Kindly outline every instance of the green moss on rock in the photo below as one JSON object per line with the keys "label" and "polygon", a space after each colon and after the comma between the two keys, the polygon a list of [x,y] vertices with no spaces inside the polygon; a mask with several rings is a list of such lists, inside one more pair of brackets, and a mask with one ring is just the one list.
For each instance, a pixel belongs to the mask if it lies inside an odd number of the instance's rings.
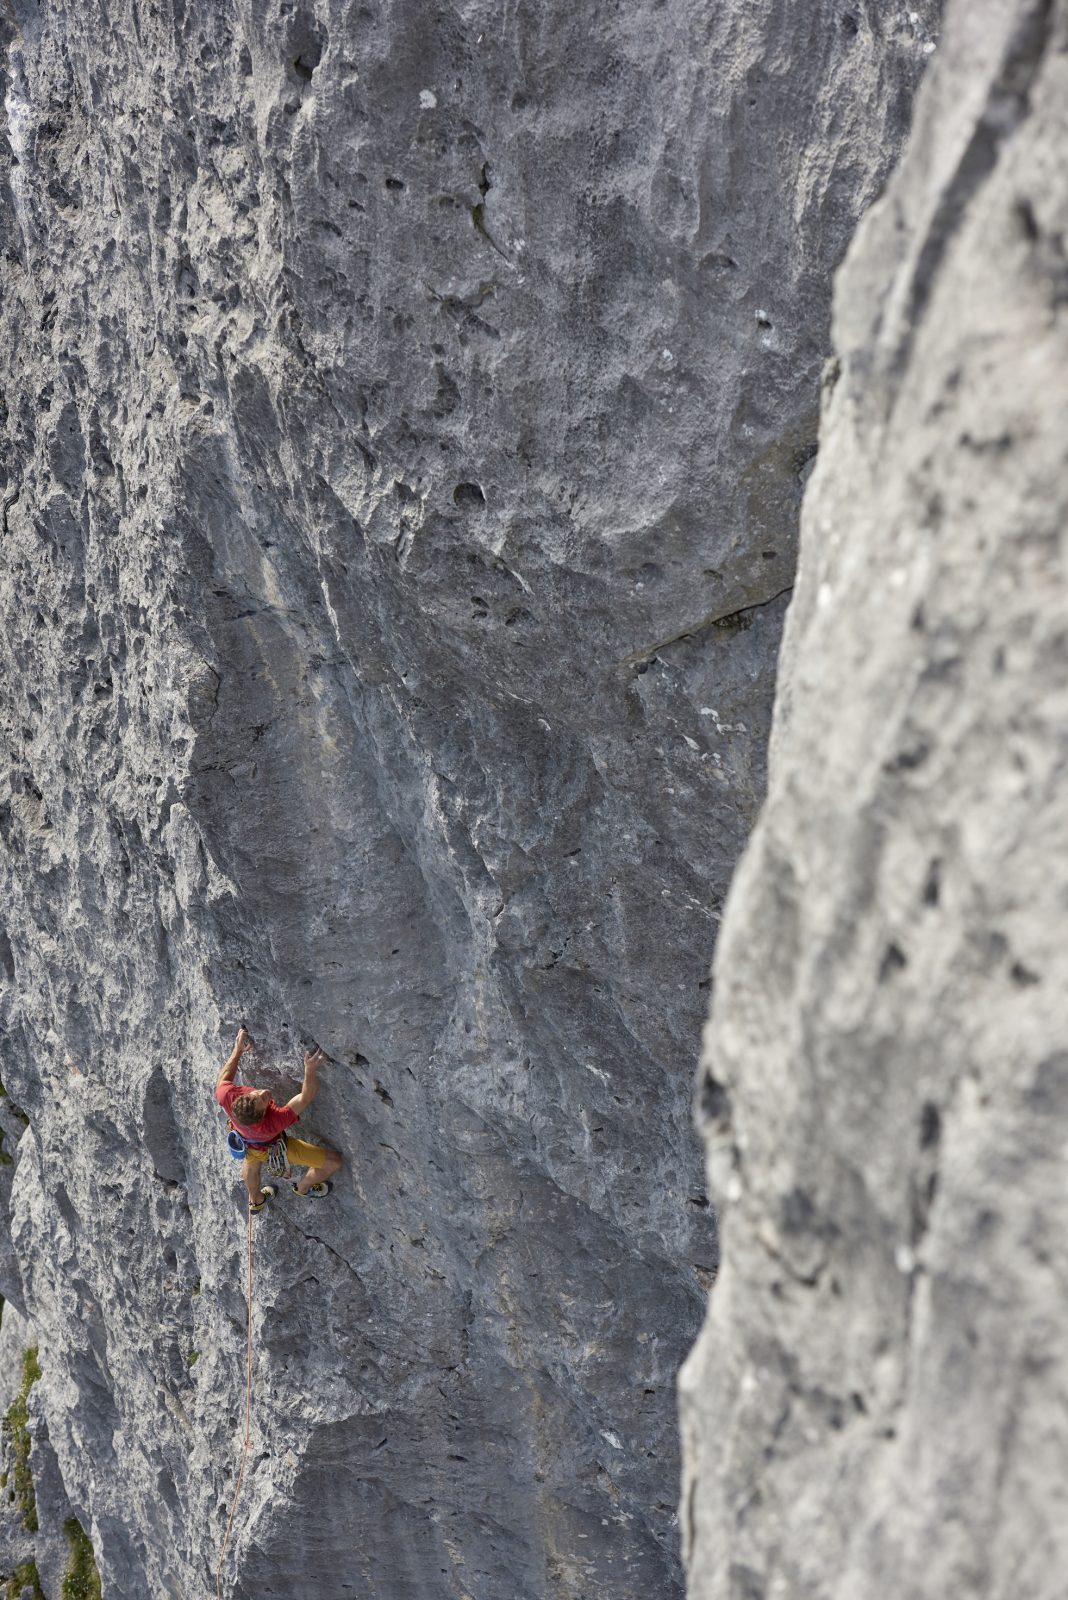
{"label": "green moss on rock", "polygon": [[33,1481],[29,1461],[32,1443],[29,1432],[28,1397],[33,1384],[42,1375],[36,1347],[30,1347],[24,1353],[22,1363],[23,1381],[4,1419],[3,1430],[12,1451],[12,1464],[9,1477],[25,1529],[36,1533],[38,1526]]}
{"label": "green moss on rock", "polygon": [[35,1561],[31,1559],[21,1565],[7,1578],[4,1591],[5,1600],[18,1600],[28,1594],[30,1600],[45,1600]]}
{"label": "green moss on rock", "polygon": [[12,1112],[24,1126],[28,1125],[29,1119],[27,1115],[11,1100],[7,1090],[0,1080],[0,1098],[8,1100],[9,1106]]}
{"label": "green moss on rock", "polygon": [[101,1584],[92,1544],[77,1518],[72,1517],[65,1522],[64,1528],[70,1547],[70,1562],[61,1588],[61,1600],[101,1600]]}

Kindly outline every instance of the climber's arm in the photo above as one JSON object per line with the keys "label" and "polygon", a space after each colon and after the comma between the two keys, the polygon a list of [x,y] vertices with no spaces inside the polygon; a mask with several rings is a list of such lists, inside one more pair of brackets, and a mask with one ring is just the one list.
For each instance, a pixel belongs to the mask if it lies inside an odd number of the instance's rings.
{"label": "climber's arm", "polygon": [[251,1037],[243,1025],[239,1030],[235,1044],[230,1056],[220,1072],[217,1081],[217,1088],[224,1084],[233,1081],[242,1056],[252,1043]]}
{"label": "climber's arm", "polygon": [[314,1098],[318,1089],[317,1074],[319,1066],[326,1058],[323,1051],[317,1048],[305,1054],[304,1061],[304,1078],[301,1091],[287,1102],[288,1107],[298,1116]]}

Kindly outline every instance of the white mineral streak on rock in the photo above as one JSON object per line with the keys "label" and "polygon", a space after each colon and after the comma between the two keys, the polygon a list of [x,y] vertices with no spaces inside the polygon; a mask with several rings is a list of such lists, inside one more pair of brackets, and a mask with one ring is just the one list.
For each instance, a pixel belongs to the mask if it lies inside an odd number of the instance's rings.
{"label": "white mineral streak on rock", "polygon": [[1068,357],[1068,7],[1063,0],[956,0],[918,105],[914,138],[884,200],[867,215],[836,285],[835,347],[815,472],[804,508],[799,581],[784,640],[766,807],[733,884],[719,945],[699,1089],[713,1200],[728,1199],[722,1268],[703,1333],[682,1374],[685,1545],[691,1600],[997,1597],[1063,1600],[1068,1559],[1064,1490],[1068,1432],[1068,1191],[1064,1170],[1068,1093],[1068,594],[1066,588]]}

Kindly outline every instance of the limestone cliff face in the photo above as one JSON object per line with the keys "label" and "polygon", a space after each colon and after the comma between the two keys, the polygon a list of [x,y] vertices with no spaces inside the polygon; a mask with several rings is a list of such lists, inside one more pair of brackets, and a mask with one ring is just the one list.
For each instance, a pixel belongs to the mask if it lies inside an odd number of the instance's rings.
{"label": "limestone cliff face", "polygon": [[819,461],[804,508],[799,581],[784,644],[767,807],[735,881],[720,943],[700,1094],[715,1198],[725,1200],[723,1271],[683,1384],[688,1559],[692,1600],[852,1600],[859,1596],[1056,1600],[1065,1593],[1068,1535],[1062,1502],[1068,1443],[1066,1124],[1068,989],[1068,657],[1064,536],[1068,513],[1068,267],[1068,7],[1060,0],[972,0],[949,7],[944,40],[918,102],[915,134],[885,199],[867,215],[839,280]]}
{"label": "limestone cliff face", "polygon": [[250,1077],[291,1094],[306,1035],[334,1057],[308,1123],[348,1159],[328,1206],[280,1204],[257,1224],[256,1436],[231,1562],[232,1595],[472,1596],[482,1600],[677,1595],[675,1370],[696,1331],[718,1250],[689,1119],[691,1074],[719,905],[762,794],[772,683],[827,334],[830,273],[899,149],[938,9],[928,0],[901,14],[829,1],[436,7],[408,2],[16,1],[3,12],[3,421],[0,850],[2,1078],[20,1111],[2,1291],[29,1317],[42,1353],[34,1397],[70,1503],[95,1542],[108,1600],[209,1594],[240,1437],[244,1353],[243,1204],[210,1091],[239,1017],[261,1042]]}

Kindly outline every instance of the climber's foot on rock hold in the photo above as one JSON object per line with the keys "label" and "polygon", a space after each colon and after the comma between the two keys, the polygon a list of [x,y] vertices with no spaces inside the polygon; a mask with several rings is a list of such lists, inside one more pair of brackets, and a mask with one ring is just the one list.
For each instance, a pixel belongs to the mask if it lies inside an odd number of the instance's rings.
{"label": "climber's foot on rock hold", "polygon": [[303,1190],[298,1182],[292,1185],[294,1193],[301,1197],[324,1197],[329,1194],[333,1186],[330,1182],[324,1180],[311,1185]]}
{"label": "climber's foot on rock hold", "polygon": [[273,1185],[263,1185],[260,1198],[257,1202],[250,1195],[249,1206],[249,1210],[250,1214],[255,1214],[263,1210],[268,1201],[274,1197],[277,1191]]}

